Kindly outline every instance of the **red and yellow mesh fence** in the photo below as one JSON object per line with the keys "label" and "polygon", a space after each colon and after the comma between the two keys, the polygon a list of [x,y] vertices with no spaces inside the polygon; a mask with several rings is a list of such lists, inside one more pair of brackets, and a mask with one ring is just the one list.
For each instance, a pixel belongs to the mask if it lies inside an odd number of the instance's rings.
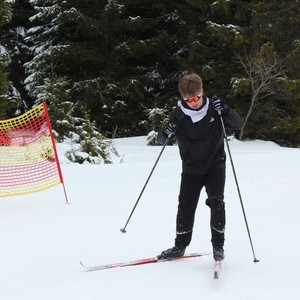
{"label": "red and yellow mesh fence", "polygon": [[42,103],[19,117],[0,121],[0,197],[19,195],[40,191],[63,182],[62,176],[56,150],[49,118],[47,110],[46,103]]}

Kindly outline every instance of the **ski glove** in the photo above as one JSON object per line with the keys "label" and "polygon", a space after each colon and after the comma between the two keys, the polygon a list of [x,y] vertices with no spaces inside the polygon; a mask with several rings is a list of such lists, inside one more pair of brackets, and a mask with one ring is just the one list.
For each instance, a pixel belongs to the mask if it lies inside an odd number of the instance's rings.
{"label": "ski glove", "polygon": [[226,114],[229,108],[228,106],[223,99],[216,97],[218,96],[214,96],[211,98],[211,102],[214,108],[217,112],[221,112],[223,115]]}
{"label": "ski glove", "polygon": [[173,123],[169,123],[165,129],[164,132],[170,139],[171,136],[176,134],[176,124]]}
{"label": "ski glove", "polygon": [[211,99],[212,104],[215,110],[219,111],[223,113],[226,111],[227,111],[228,106],[226,105],[224,100],[223,99],[216,97],[218,96],[213,96]]}

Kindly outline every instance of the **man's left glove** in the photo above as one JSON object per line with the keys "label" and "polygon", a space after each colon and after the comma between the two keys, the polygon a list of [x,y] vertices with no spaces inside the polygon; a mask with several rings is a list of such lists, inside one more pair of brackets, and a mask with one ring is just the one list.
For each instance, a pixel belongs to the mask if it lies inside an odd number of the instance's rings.
{"label": "man's left glove", "polygon": [[225,112],[223,111],[227,111],[228,106],[226,105],[224,100],[220,98],[216,97],[218,96],[213,96],[211,99],[212,104],[215,110],[219,111],[223,113]]}
{"label": "man's left glove", "polygon": [[170,138],[171,136],[176,134],[176,124],[173,123],[169,123],[165,129],[164,128],[164,133]]}
{"label": "man's left glove", "polygon": [[215,110],[220,111],[222,111],[225,107],[225,101],[223,99],[216,97],[218,96],[214,96],[211,98],[211,102]]}

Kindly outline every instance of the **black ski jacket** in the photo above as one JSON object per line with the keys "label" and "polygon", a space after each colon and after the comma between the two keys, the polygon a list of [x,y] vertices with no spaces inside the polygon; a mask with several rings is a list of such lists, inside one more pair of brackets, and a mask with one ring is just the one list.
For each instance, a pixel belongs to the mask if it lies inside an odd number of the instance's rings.
{"label": "black ski jacket", "polygon": [[[224,149],[224,132],[219,114],[214,108],[210,102],[206,114],[200,121],[193,123],[190,116],[186,115],[178,106],[170,113],[169,123],[176,123],[176,137],[182,162],[182,172],[187,173],[201,175],[205,175],[216,169],[225,168],[225,163],[226,157]],[[225,125],[231,129],[238,130],[242,128],[243,122],[238,113],[226,105],[226,107],[222,116]],[[162,130],[158,136],[158,142],[160,143],[167,138],[166,134]],[[205,104],[209,100],[205,95],[204,97]]]}

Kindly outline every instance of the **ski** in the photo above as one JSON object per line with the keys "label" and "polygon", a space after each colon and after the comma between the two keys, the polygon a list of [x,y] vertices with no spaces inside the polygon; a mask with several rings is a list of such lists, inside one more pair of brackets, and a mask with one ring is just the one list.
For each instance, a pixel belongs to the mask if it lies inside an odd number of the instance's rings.
{"label": "ski", "polygon": [[207,252],[208,253],[189,253],[182,256],[177,257],[169,259],[158,259],[157,257],[153,257],[136,260],[125,262],[114,263],[101,265],[91,266],[87,266],[80,261],[80,263],[85,269],[89,271],[93,271],[109,269],[121,267],[133,266],[147,264],[152,263],[156,263],[170,261],[182,259],[198,257],[199,257],[211,254]]}
{"label": "ski", "polygon": [[219,261],[215,261],[214,270],[214,277],[215,279],[219,279],[221,268],[221,262]]}

